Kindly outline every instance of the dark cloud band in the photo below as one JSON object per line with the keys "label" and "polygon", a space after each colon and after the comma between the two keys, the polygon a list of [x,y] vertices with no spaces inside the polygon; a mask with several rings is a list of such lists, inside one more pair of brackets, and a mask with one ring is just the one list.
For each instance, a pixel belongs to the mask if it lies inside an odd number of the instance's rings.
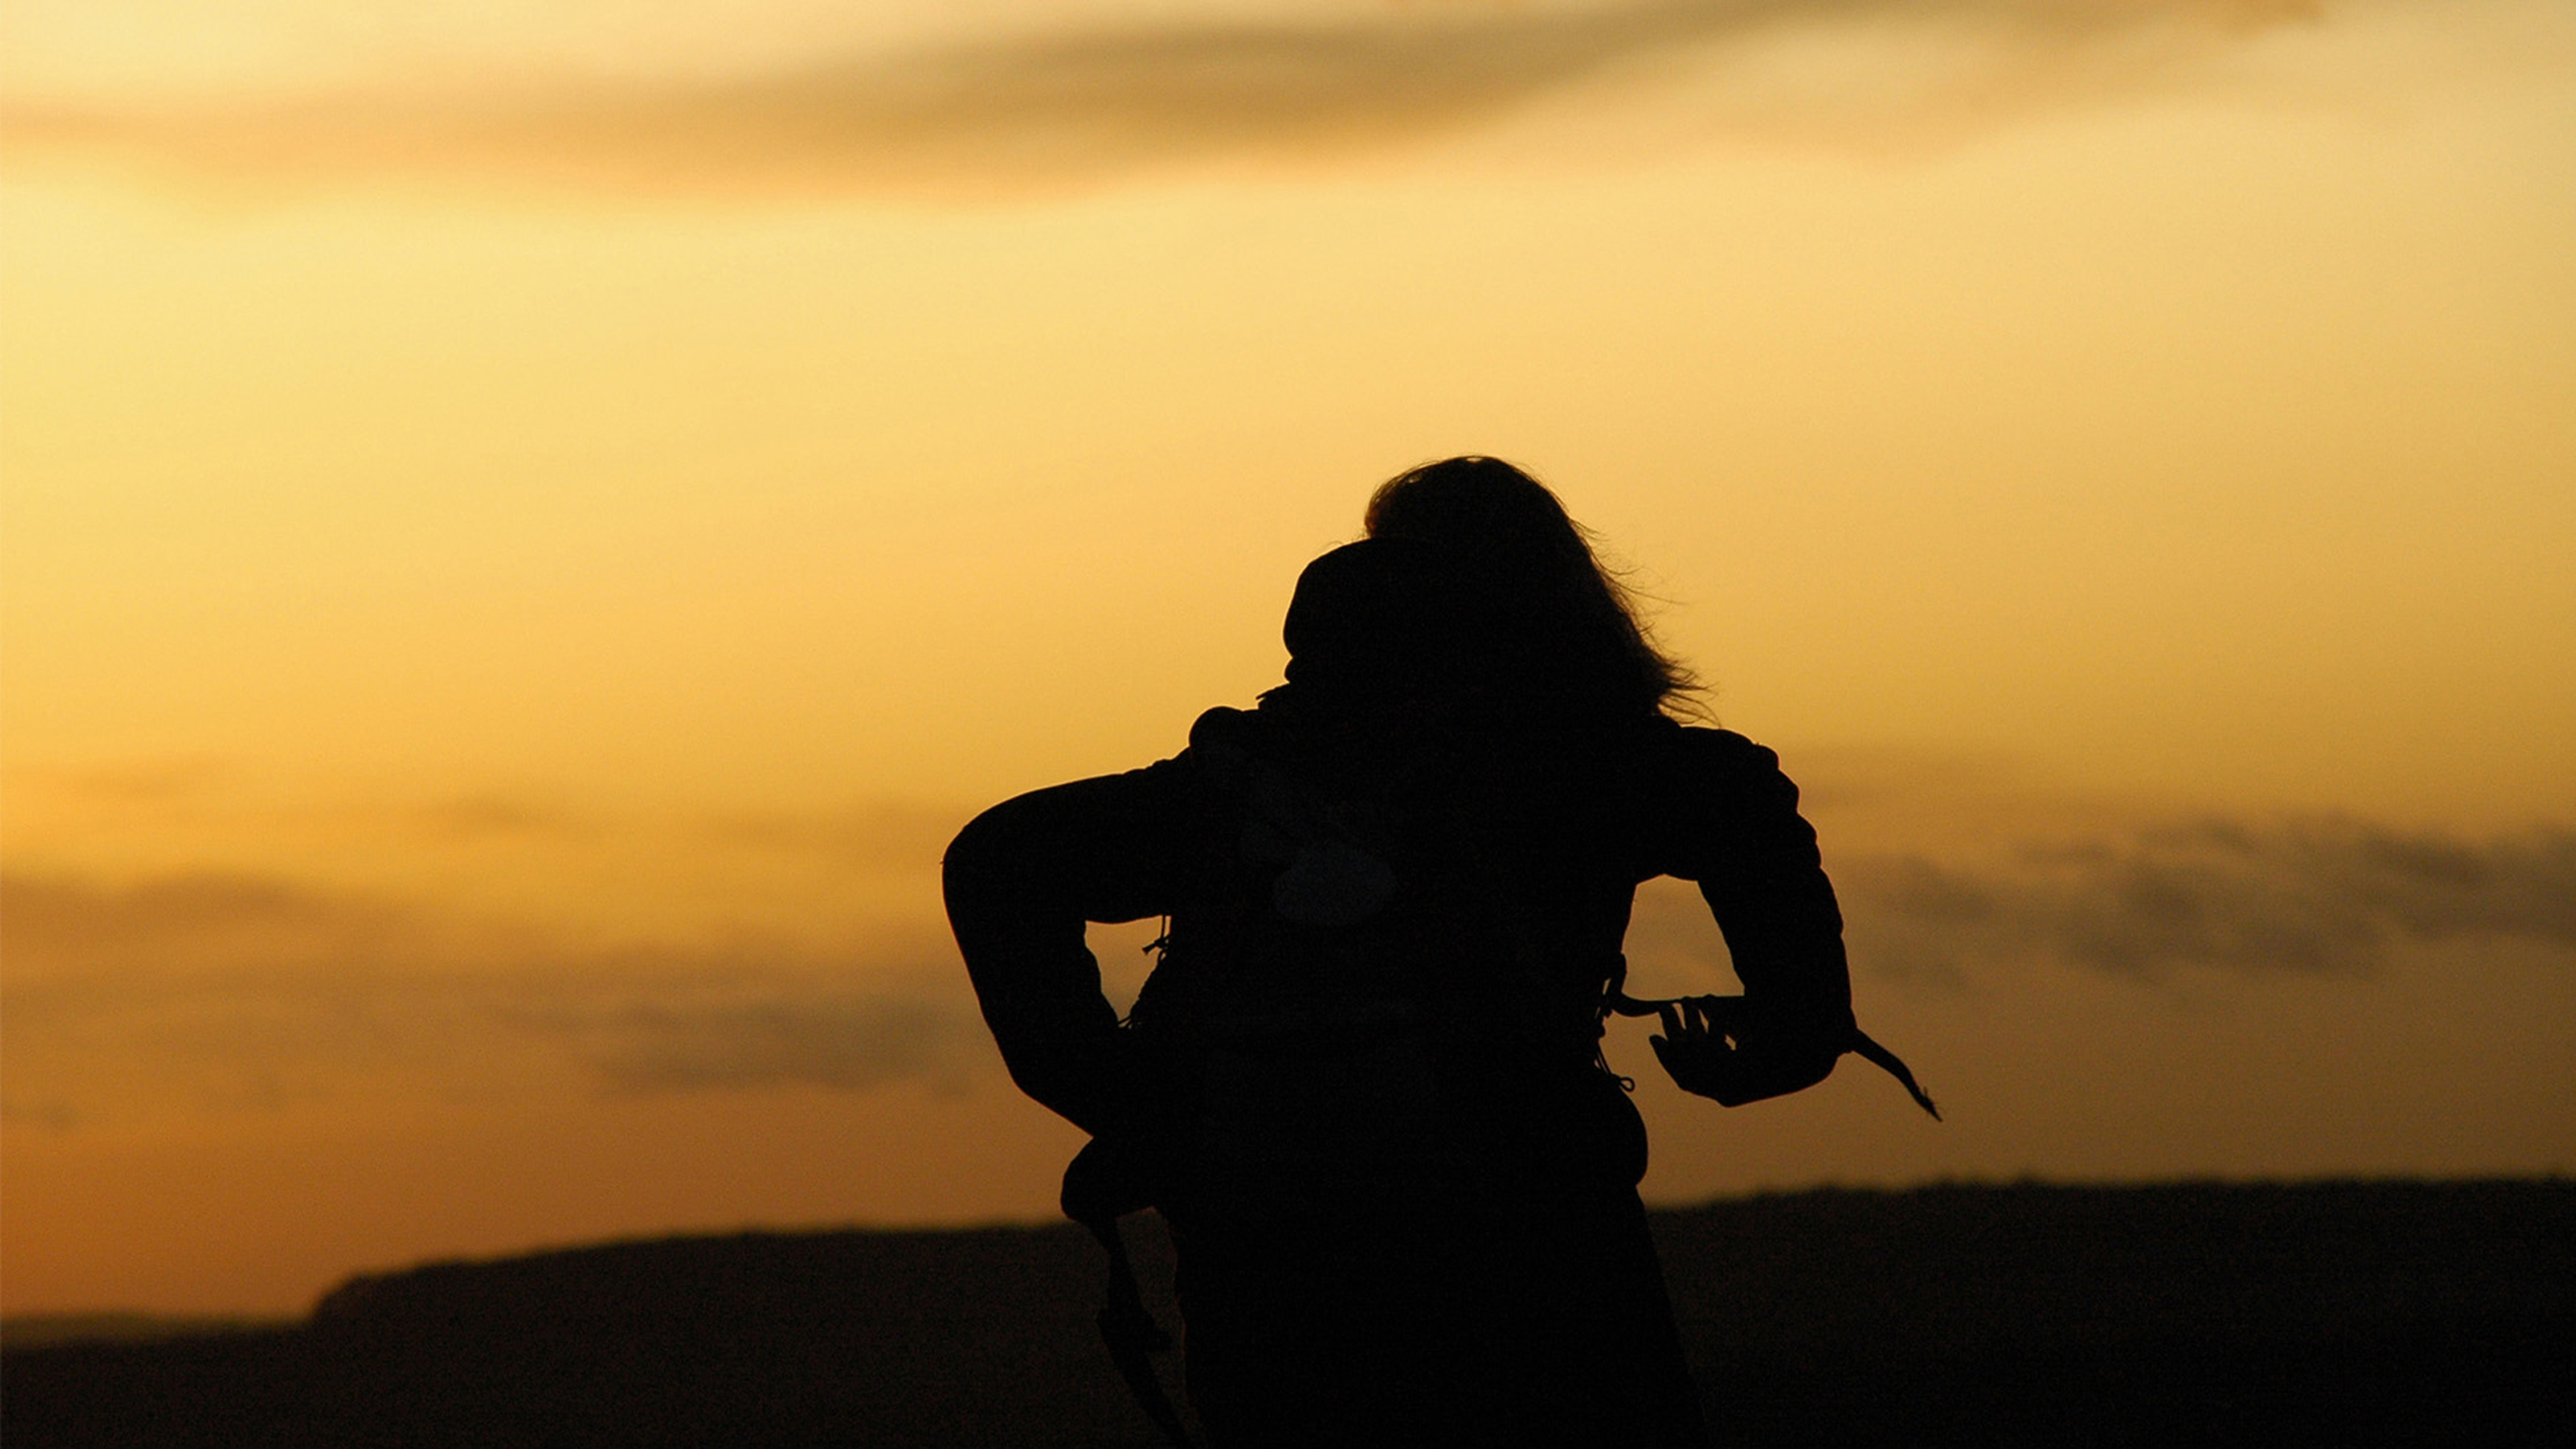
{"label": "dark cloud band", "polygon": [[[2332,816],[2256,823],[2205,817],[2186,822],[2134,824],[1997,852],[1991,837],[1965,826],[1959,853],[1845,851],[1829,854],[1857,971],[1965,981],[2000,963],[2046,959],[2142,980],[2192,966],[2246,974],[2361,977],[2376,971],[2399,942],[2490,938],[2576,953],[2576,833],[2552,829],[2478,843]],[[1677,963],[1695,976],[1722,980],[1726,959],[1702,908],[1686,896],[1643,894],[1630,936],[1631,957]]]}
{"label": "dark cloud band", "polygon": [[[377,1077],[459,1082],[508,1067],[519,1090],[591,1089],[621,1095],[791,1088],[861,1093],[899,1082],[957,1083],[987,1058],[981,1030],[946,941],[927,934],[836,954],[805,948],[671,946],[614,953],[565,949],[526,933],[479,932],[438,913],[259,877],[200,875],[110,889],[82,881],[0,878],[9,972],[0,1018],[9,1121],[62,1130],[95,1116],[85,1096],[99,1082],[149,1078],[205,1106],[266,1109]],[[2576,957],[2576,832],[2552,828],[2478,842],[2332,817],[2255,822],[2205,817],[2179,823],[2129,822],[2013,850],[1975,832],[1955,855],[1853,852],[1831,856],[1859,970],[1971,980],[2000,964],[2049,959],[2138,980],[2196,967],[2247,975],[2365,977],[2405,941],[2512,940]],[[1643,894],[1628,945],[1638,962],[1722,982],[1725,950],[1705,912],[1685,894]]]}
{"label": "dark cloud band", "polygon": [[382,1078],[561,1091],[566,1064],[598,1089],[623,1094],[803,1087],[856,1093],[907,1080],[954,1083],[972,1068],[980,1032],[962,979],[936,938],[898,938],[833,954],[807,945],[671,946],[613,951],[571,949],[529,931],[484,929],[437,912],[250,875],[191,875],[110,888],[79,880],[0,878],[0,925],[9,954],[0,1015],[6,1108],[12,1121],[64,1128],[100,1115],[89,1103],[100,1091],[134,1091],[221,1108],[266,1109],[343,1094]]}
{"label": "dark cloud band", "polygon": [[[1416,10],[1332,26],[1173,24],[1159,28],[1008,40],[914,55],[845,57],[742,80],[569,84],[539,91],[341,97],[268,108],[147,112],[20,106],[0,112],[17,151],[109,153],[200,180],[307,183],[408,175],[445,175],[640,192],[755,195],[1023,192],[1088,187],[1182,167],[1333,160],[1487,125],[1525,107],[1598,82],[1636,82],[1798,28],[1970,37],[1977,60],[1950,84],[1988,111],[2025,93],[2035,69],[2113,61],[2095,80],[2126,83],[2244,35],[2320,14],[2319,0],[1648,0],[1580,8],[1522,7],[1427,16]],[[1885,113],[1883,94],[1775,102]]]}
{"label": "dark cloud band", "polygon": [[2150,976],[2184,965],[2273,973],[2364,974],[2378,967],[2394,942],[2489,936],[2576,950],[2576,835],[2556,831],[2478,844],[2329,817],[2259,826],[2221,820],[2143,829],[2128,837],[2026,850],[2007,864],[1971,867],[1944,864],[1918,854],[1864,857],[1839,870],[1859,935],[1881,950],[1890,967],[1956,971],[1984,959],[2040,954],[2122,975]]}

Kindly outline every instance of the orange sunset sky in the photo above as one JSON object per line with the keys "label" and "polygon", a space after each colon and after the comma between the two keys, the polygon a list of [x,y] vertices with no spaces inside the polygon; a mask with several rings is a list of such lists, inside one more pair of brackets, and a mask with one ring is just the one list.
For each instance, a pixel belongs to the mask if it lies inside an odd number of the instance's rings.
{"label": "orange sunset sky", "polygon": [[[1729,1112],[1664,1085],[1633,1021],[1611,1036],[1654,1131],[1653,1200],[1826,1182],[2568,1172],[2576,1156],[2576,8],[2560,0],[1096,0],[1042,7],[958,0],[15,0],[0,16],[0,871],[0,1301],[9,1310],[295,1311],[351,1271],[617,1236],[742,1226],[1042,1220],[1076,1139],[1003,1079],[937,912],[937,853],[968,815],[1007,794],[1172,754],[1195,713],[1278,681],[1278,623],[1299,567],[1354,532],[1369,487],[1426,458],[1489,451],[1538,471],[1656,601],[1660,636],[1707,677],[1713,715],[1783,753],[1846,899],[1862,1022],[1912,1062],[1951,1117],[1936,1126],[1861,1067],[1797,1098]],[[1689,894],[1649,887],[1630,944],[1642,990],[1732,990],[1718,939]],[[1112,993],[1133,992],[1149,927],[1097,931]]]}

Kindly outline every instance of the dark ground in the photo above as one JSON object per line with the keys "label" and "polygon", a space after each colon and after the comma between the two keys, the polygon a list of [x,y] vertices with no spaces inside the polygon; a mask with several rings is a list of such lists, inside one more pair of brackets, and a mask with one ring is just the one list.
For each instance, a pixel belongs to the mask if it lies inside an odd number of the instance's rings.
{"label": "dark ground", "polygon": [[[2576,1444],[2576,1182],[2548,1181],[2115,1188],[1945,1187],[1898,1193],[1827,1191],[1739,1200],[1657,1215],[1667,1272],[1713,1422],[1725,1444]],[[621,1244],[358,1279],[329,1296],[308,1325],[140,1343],[55,1344],[0,1353],[0,1432],[10,1449],[68,1445],[1159,1445],[1093,1335],[1103,1267],[1095,1244],[1070,1227],[957,1232],[761,1234]],[[1148,1217],[1129,1222],[1158,1312],[1169,1327],[1168,1248]]]}

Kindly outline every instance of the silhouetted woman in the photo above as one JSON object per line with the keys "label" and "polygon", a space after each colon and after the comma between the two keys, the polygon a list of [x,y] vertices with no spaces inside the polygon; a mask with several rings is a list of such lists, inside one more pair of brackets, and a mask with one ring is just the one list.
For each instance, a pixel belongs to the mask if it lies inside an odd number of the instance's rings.
{"label": "silhouetted woman", "polygon": [[[946,857],[947,906],[986,1017],[1016,1083],[1096,1138],[1068,1179],[1068,1200],[1163,1211],[1179,1251],[1189,1396],[1217,1444],[1684,1444],[1704,1435],[1637,1194],[1647,1148],[1641,1121],[1599,1054],[1604,1016],[1624,1000],[1621,944],[1636,885],[1659,874],[1698,882],[1748,989],[1724,1020],[1668,1009],[1657,1052],[1681,1085],[1733,1103],[1821,1081],[1856,1038],[1836,903],[1792,787],[1770,752],[1733,733],[1683,726],[1666,712],[1687,681],[1655,648],[1553,494],[1506,462],[1459,457],[1394,478],[1368,504],[1365,540],[1326,554],[1303,573],[1287,618],[1288,678],[1250,711],[1210,710],[1174,759],[1006,801],[967,826]],[[1084,924],[1168,917],[1159,963],[1123,1026],[1102,995]]]}

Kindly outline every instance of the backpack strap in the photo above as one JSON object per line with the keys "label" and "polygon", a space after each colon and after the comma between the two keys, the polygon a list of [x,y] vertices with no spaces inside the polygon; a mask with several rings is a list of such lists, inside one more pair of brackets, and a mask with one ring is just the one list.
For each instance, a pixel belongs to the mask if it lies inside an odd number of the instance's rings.
{"label": "backpack strap", "polygon": [[1192,1449],[1192,1442],[1156,1371],[1150,1355],[1169,1350],[1173,1343],[1144,1306],[1122,1233],[1115,1218],[1097,1218],[1083,1224],[1107,1251],[1109,1272],[1108,1301],[1097,1315],[1097,1324],[1110,1355],[1136,1402],[1176,1449]]}
{"label": "backpack strap", "polygon": [[1193,1445],[1150,1357],[1173,1348],[1173,1341],[1146,1309],[1118,1219],[1147,1206],[1150,1189],[1129,1163],[1102,1139],[1094,1139],[1075,1158],[1065,1173],[1060,1205],[1066,1216],[1081,1224],[1103,1247],[1107,1260],[1106,1302],[1095,1318],[1109,1355],[1137,1404],[1176,1449],[1192,1449]]}
{"label": "backpack strap", "polygon": [[1936,1120],[1941,1120],[1941,1115],[1933,1100],[1919,1085],[1907,1065],[1891,1051],[1855,1027],[1853,1044],[1849,1049],[1895,1077],[1918,1105]]}

